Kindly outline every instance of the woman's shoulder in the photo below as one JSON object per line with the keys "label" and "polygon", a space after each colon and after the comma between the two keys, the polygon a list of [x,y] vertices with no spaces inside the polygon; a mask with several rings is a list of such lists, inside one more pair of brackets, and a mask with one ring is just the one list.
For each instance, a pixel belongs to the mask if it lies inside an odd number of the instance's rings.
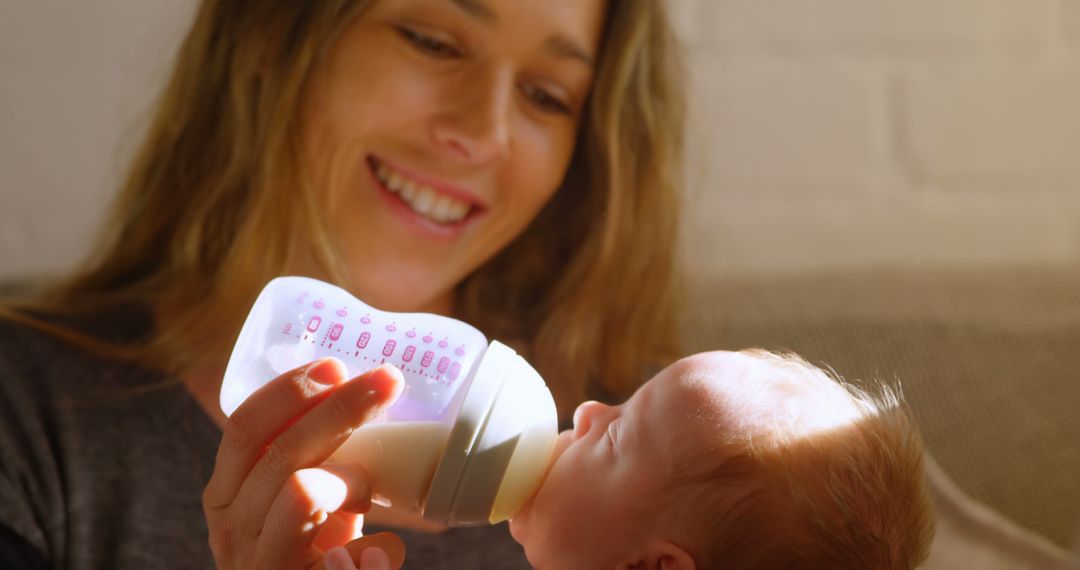
{"label": "woman's shoulder", "polygon": [[[115,567],[118,554],[102,546],[116,543],[151,545],[155,552],[186,551],[201,563],[209,560],[198,497],[212,469],[219,433],[177,383],[170,383],[168,375],[131,363],[93,355],[43,328],[17,319],[0,318],[0,521],[51,560],[81,560],[81,567]],[[133,525],[129,522],[146,516],[162,520],[185,521],[174,524]],[[127,549],[121,556],[142,556],[147,550]],[[108,333],[100,339],[118,340]],[[85,333],[93,328],[81,327],[76,330]],[[192,527],[185,535],[181,525]]]}
{"label": "woman's shoulder", "polygon": [[61,345],[59,340],[21,320],[17,320],[8,315],[0,315],[0,391],[7,400],[23,393],[33,386],[41,387],[40,378],[50,366],[65,358],[72,352]]}
{"label": "woman's shoulder", "polygon": [[78,356],[79,351],[63,341],[48,329],[57,323],[35,317],[5,309],[0,315],[0,371],[7,372],[18,370],[36,369],[41,370],[45,366],[34,366],[60,362]]}
{"label": "woman's shoulder", "polygon": [[124,319],[107,313],[70,317],[53,317],[2,307],[0,311],[0,394],[13,398],[17,397],[47,399],[76,387],[87,387],[95,384],[97,379],[115,377],[119,362],[96,354],[71,339],[85,338],[108,343],[122,343],[135,337],[135,330],[145,325],[140,317]]}

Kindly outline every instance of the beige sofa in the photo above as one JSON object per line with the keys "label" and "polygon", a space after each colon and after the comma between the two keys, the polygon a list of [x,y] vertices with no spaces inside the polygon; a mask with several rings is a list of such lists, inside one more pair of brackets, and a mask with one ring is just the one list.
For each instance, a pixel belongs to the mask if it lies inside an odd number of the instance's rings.
{"label": "beige sofa", "polygon": [[918,420],[933,460],[928,468],[941,514],[941,527],[928,568],[1061,568],[1065,563],[1066,551],[1080,529],[1080,271],[1070,268],[953,269],[935,270],[919,267],[906,270],[884,270],[811,275],[733,278],[697,276],[686,285],[685,341],[690,350],[759,346],[793,351],[852,380],[877,378],[900,385]]}

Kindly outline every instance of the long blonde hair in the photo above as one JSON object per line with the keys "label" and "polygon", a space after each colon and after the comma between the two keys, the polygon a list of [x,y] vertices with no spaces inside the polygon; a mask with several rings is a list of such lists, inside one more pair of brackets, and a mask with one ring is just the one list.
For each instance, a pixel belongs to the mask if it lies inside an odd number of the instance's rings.
{"label": "long blonde hair", "polygon": [[[136,346],[111,346],[8,308],[4,314],[47,330],[85,348],[178,373],[223,362],[250,304],[266,281],[285,272],[298,254],[311,254],[333,282],[348,286],[333,239],[323,231],[314,191],[304,183],[299,158],[299,108],[308,76],[318,59],[370,0],[271,2],[205,0],[184,43],[145,140],[116,201],[96,252],[80,271],[24,307],[48,314],[88,313],[127,304],[181,307],[166,327],[156,327]],[[466,279],[458,289],[457,315],[494,337],[519,339],[552,388],[563,412],[587,395],[625,396],[641,381],[644,370],[677,352],[672,286],[678,195],[682,171],[683,105],[676,45],[661,0],[611,1],[592,95],[565,182],[535,221],[514,243]],[[299,252],[296,235],[307,235],[307,251]]]}

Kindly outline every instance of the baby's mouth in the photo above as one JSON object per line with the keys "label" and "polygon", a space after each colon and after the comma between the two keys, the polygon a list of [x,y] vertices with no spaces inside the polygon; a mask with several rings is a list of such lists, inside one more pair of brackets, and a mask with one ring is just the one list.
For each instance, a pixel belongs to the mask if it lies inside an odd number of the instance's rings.
{"label": "baby's mouth", "polygon": [[460,224],[478,211],[479,206],[438,192],[432,188],[409,178],[377,159],[369,156],[367,161],[370,169],[383,188],[394,195],[414,212],[426,219],[439,225],[450,226]]}

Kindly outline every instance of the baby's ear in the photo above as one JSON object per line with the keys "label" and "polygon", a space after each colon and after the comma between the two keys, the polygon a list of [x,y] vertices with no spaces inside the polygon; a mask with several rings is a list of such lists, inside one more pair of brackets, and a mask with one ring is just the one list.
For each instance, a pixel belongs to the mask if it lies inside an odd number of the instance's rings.
{"label": "baby's ear", "polygon": [[695,570],[696,565],[692,556],[682,547],[668,540],[653,539],[647,544],[642,551],[638,551],[638,555],[619,564],[615,570]]}

